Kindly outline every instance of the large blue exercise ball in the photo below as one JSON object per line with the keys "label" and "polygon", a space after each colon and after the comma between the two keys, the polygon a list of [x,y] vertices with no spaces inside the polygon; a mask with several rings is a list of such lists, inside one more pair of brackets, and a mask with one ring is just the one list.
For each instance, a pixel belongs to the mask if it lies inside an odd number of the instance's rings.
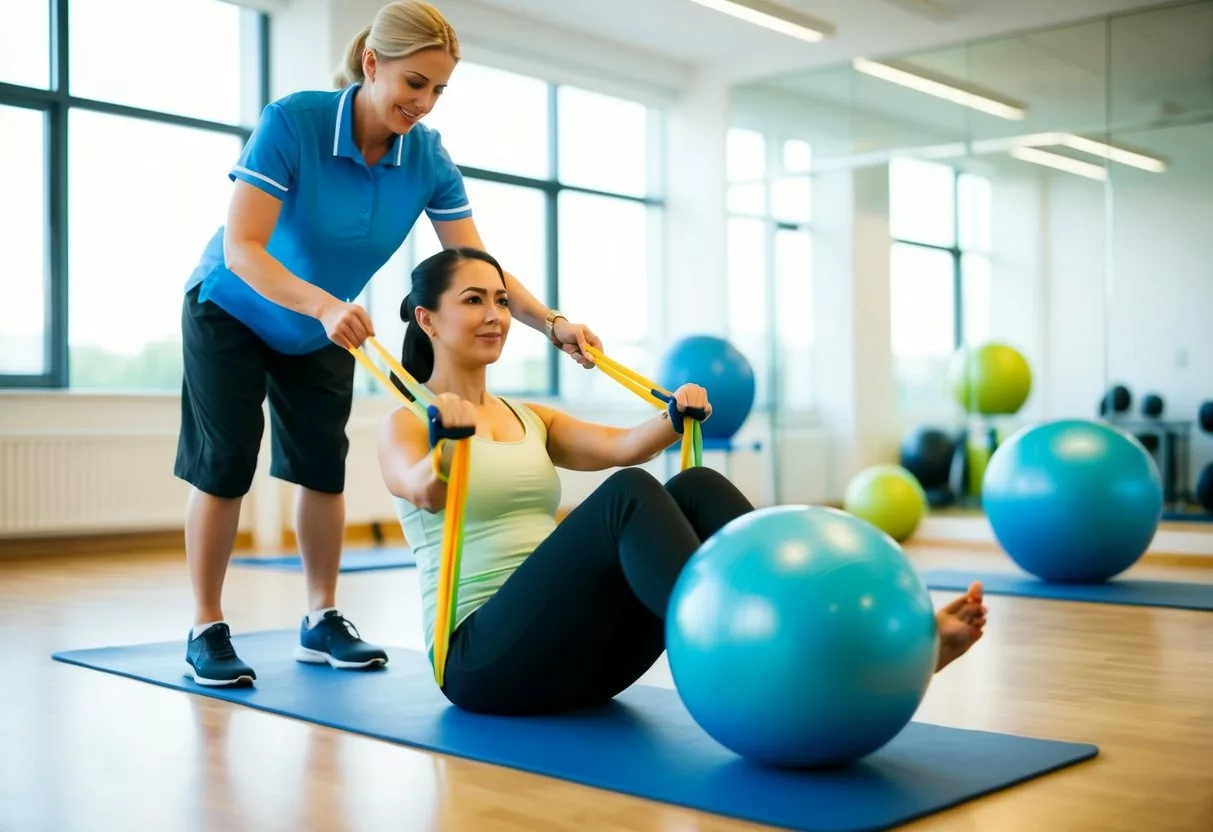
{"label": "large blue exercise ball", "polygon": [[779,506],[759,509],[730,522],[709,539],[690,559],[675,585],[666,619],[667,657],[677,691],[694,720],[719,743],[756,764],[784,768],[820,768],[847,765],[883,747],[904,729],[921,703],[936,666],[938,651],[936,622],[928,590],[898,545],[873,525],[837,509],[805,506]]}
{"label": "large blue exercise ball", "polygon": [[727,340],[709,335],[695,335],[678,340],[666,351],[659,366],[657,382],[672,392],[684,384],[695,384],[705,388],[712,408],[712,415],[702,426],[703,437],[728,439],[734,436],[748,418],[755,399],[756,383],[752,366],[743,354]]}
{"label": "large blue exercise ball", "polygon": [[1134,565],[1146,551],[1155,534],[1162,515],[1163,493],[1160,474],[1154,460],[1136,438],[1107,424],[1083,419],[1064,419],[1021,429],[998,447],[987,466],[982,489],[984,509],[999,544],[1022,570],[1048,582],[1096,583],[1106,581]]}

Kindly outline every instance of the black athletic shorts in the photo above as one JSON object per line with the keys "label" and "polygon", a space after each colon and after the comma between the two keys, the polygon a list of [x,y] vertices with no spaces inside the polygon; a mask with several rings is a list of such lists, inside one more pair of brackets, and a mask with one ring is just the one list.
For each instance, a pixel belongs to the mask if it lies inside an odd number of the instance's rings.
{"label": "black athletic shorts", "polygon": [[263,404],[268,394],[272,431],[271,475],[318,492],[343,493],[348,442],[346,427],[351,410],[355,360],[349,352],[332,343],[316,352],[292,356],[274,351],[243,323],[210,301],[199,303],[197,286],[185,294],[182,317],[184,375],[180,432],[174,474],[204,492],[219,497],[240,497],[248,492],[253,481],[264,428]]}

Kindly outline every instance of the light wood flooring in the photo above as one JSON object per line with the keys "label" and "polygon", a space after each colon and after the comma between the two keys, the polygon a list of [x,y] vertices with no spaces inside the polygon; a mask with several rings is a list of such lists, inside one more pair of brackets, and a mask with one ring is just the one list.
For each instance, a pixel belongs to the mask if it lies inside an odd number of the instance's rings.
{"label": "light wood flooring", "polygon": [[[80,830],[291,830],[658,830],[683,832],[758,828],[682,809],[355,736],[225,703],[53,662],[53,650],[184,638],[190,619],[190,593],[180,554],[150,554],[0,559],[0,829],[16,832],[76,832]],[[1097,743],[1102,755],[1095,760],[919,821],[910,830],[1069,832],[1210,832],[1213,828],[1213,613],[991,597],[988,636],[966,657],[937,677],[916,719],[943,724]],[[420,648],[415,570],[342,575],[339,603],[369,640]],[[302,609],[302,577],[296,573],[231,568],[226,591],[227,617],[237,631],[297,626]],[[988,565],[999,556],[979,549],[912,548],[912,557],[922,565]],[[1213,582],[1213,570],[1142,565],[1133,574]],[[670,684],[663,661],[644,681]]]}

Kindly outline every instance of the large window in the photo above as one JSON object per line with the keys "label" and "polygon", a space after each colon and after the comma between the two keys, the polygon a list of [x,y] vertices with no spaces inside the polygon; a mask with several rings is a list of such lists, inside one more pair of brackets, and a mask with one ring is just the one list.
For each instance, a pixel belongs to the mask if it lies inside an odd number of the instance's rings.
{"label": "large window", "polygon": [[0,224],[5,229],[6,253],[0,265],[0,282],[6,301],[0,308],[0,385],[75,388],[177,392],[181,376],[180,315],[183,287],[208,238],[223,223],[230,183],[225,176],[267,99],[265,68],[266,17],[220,0],[29,0],[5,4],[0,32],[0,157],[9,161],[0,194]]}
{"label": "large window", "polygon": [[47,192],[44,166],[29,163],[44,157],[45,127],[41,111],[0,105],[0,159],[7,160],[0,195],[0,226],[3,230],[5,252],[0,262],[0,287],[4,300],[0,305],[0,376],[41,377],[48,373],[50,362],[47,346],[49,277],[46,261],[47,239],[46,230]]}
{"label": "large window", "polygon": [[0,20],[4,21],[0,29],[0,84],[20,85],[45,89],[50,86],[51,56],[51,36],[50,17],[47,6],[34,0],[6,0],[0,7]]}
{"label": "large window", "polygon": [[[475,222],[487,249],[541,301],[588,325],[601,337],[610,355],[626,365],[642,367],[650,357],[660,286],[655,267],[660,253],[661,180],[656,167],[661,125],[660,114],[643,104],[490,67],[462,62],[426,123],[441,133],[444,145],[463,172]],[[488,371],[492,387],[506,394],[576,398],[619,398],[618,386],[602,373],[588,373],[550,345],[543,336],[515,320],[503,358]],[[408,290],[408,271],[440,246],[429,220],[421,219],[398,255],[372,280],[363,296],[378,325],[386,314],[398,320],[399,301]],[[358,389],[379,394],[376,381],[363,376]],[[397,349],[404,327],[393,322],[389,337]]]}
{"label": "large window", "polygon": [[[180,311],[184,281],[196,264],[204,244],[224,219],[232,185],[225,174],[242,149],[240,136],[78,108],[70,112],[68,152],[68,271],[69,275],[68,340],[72,387],[81,388],[174,390],[181,386]],[[139,170],[171,172],[171,187],[161,175],[131,175]]]}
{"label": "large window", "polygon": [[894,159],[890,165],[890,225],[894,241],[891,253],[891,344],[899,405],[909,412],[948,407],[947,372],[952,356],[961,345],[979,343],[990,336],[990,180],[958,171],[947,165],[911,159]]}
{"label": "large window", "polygon": [[754,130],[733,127],[727,134],[728,276],[729,340],[750,360],[756,375],[756,408],[773,408],[784,414],[813,408],[812,243],[808,225],[812,218],[811,147],[801,139],[774,140]]}

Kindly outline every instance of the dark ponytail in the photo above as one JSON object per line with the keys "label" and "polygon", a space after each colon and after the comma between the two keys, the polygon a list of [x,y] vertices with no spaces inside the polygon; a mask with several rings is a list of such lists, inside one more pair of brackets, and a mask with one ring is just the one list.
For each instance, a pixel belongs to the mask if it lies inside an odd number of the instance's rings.
{"label": "dark ponytail", "polygon": [[432,342],[427,334],[416,321],[415,311],[416,305],[411,291],[402,301],[400,311],[401,319],[407,323],[403,343],[400,363],[418,382],[425,383],[430,377],[433,371],[434,355]]}
{"label": "dark ponytail", "polygon": [[[457,265],[468,260],[479,260],[493,266],[505,284],[504,272],[494,257],[479,249],[465,247],[443,250],[418,264],[411,274],[411,290],[401,303],[400,318],[407,324],[403,342],[400,363],[418,382],[424,384],[430,379],[434,368],[434,349],[429,336],[416,320],[416,308],[438,311],[441,296],[448,290]],[[393,381],[401,391],[407,393],[400,381],[393,377]]]}

